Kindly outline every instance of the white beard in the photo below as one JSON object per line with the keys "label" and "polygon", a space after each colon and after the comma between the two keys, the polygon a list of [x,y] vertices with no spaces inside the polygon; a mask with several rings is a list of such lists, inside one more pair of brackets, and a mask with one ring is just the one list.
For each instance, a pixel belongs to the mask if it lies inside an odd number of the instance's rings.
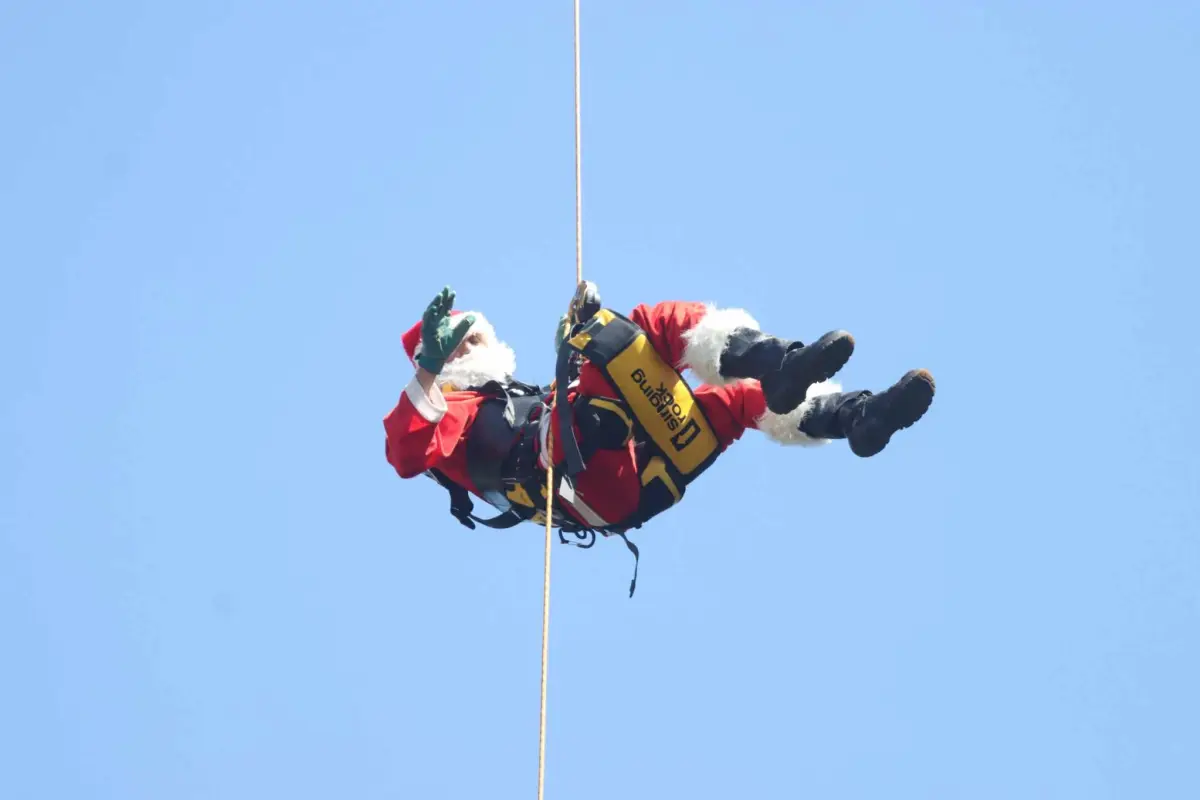
{"label": "white beard", "polygon": [[471,351],[446,363],[435,380],[439,387],[449,384],[460,390],[473,386],[478,386],[494,380],[502,382],[516,373],[515,354],[511,347],[502,342],[491,342],[485,345],[474,347]]}

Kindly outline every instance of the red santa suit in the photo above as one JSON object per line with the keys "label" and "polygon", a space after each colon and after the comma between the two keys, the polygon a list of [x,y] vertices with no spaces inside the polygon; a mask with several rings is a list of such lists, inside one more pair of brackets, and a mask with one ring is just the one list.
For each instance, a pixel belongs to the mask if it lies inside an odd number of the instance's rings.
{"label": "red santa suit", "polygon": [[[692,390],[718,439],[722,452],[751,427],[784,444],[821,444],[826,440],[812,439],[796,429],[801,409],[781,416],[768,411],[760,383],[753,380],[726,381],[720,374],[720,357],[730,333],[741,326],[759,330],[757,321],[741,309],[719,309],[703,303],[674,301],[636,307],[627,317],[645,332],[662,359],[680,369],[690,368],[704,382]],[[479,498],[484,499],[470,480],[466,459],[466,437],[480,407],[490,395],[454,389],[439,375],[438,384],[427,394],[414,377],[384,420],[387,459],[401,478],[412,478],[434,467]],[[595,528],[617,524],[637,510],[641,484],[632,440],[624,449],[598,449],[588,460],[584,471],[573,477],[574,496],[569,502],[562,497],[563,508],[581,524]],[[568,396],[617,397],[616,390],[597,368],[585,362]],[[560,464],[563,457],[557,415],[543,414],[540,435],[542,468],[546,465],[547,424],[553,424],[554,464]],[[482,314],[474,312],[477,318],[471,333],[480,332],[485,346],[505,346],[496,340],[494,331]],[[419,322],[402,336],[406,351],[413,364],[420,347],[421,326]],[[839,390],[838,384],[830,382],[811,388],[809,396]]]}

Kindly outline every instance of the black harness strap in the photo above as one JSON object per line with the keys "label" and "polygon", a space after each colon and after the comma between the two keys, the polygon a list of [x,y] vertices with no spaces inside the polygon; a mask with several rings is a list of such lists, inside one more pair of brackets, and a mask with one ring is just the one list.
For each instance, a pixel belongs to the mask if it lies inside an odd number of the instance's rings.
{"label": "black harness strap", "polygon": [[450,513],[462,524],[471,530],[475,529],[477,523],[493,529],[509,529],[524,522],[524,517],[511,510],[494,517],[486,519],[477,516],[472,513],[474,505],[467,490],[452,481],[439,470],[432,468],[426,471],[450,494]]}
{"label": "black harness strap", "polygon": [[559,434],[564,451],[566,464],[565,472],[567,477],[572,477],[585,469],[585,463],[578,443],[574,434],[573,421],[573,409],[567,399],[567,393],[572,377],[572,363],[574,352],[564,344],[558,351],[556,366],[556,379],[555,410],[559,420]]}
{"label": "black harness strap", "polygon": [[627,547],[633,554],[635,558],[635,565],[633,577],[631,581],[629,597],[632,598],[635,591],[637,581],[638,563],[640,559],[640,555],[637,546],[628,540],[624,532],[619,532],[614,535],[620,536],[625,543]]}

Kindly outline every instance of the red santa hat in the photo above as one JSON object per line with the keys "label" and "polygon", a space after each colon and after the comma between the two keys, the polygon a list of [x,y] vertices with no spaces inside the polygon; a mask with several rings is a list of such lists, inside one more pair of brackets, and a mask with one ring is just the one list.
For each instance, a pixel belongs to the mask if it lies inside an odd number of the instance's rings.
{"label": "red santa hat", "polygon": [[[450,316],[452,321],[456,320],[465,314],[470,314],[474,316],[474,320],[469,333],[478,333],[483,337],[485,345],[496,341],[496,335],[493,327],[482,313],[475,311],[464,311],[452,310]],[[401,336],[406,353],[414,365],[422,349],[422,331],[423,324],[420,320]]]}

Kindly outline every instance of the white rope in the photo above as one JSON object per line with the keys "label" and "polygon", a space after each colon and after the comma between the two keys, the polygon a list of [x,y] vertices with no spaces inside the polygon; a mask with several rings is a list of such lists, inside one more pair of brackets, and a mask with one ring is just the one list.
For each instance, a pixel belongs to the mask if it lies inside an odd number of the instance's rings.
{"label": "white rope", "polygon": [[[547,470],[545,526],[541,679],[538,776],[538,800],[544,799],[546,724],[550,586],[550,562],[552,538],[553,484],[553,429],[550,425],[547,438],[547,450],[549,454]],[[576,230],[576,288],[582,281],[582,227],[580,71],[579,0],[574,0],[574,62],[575,126]]]}

